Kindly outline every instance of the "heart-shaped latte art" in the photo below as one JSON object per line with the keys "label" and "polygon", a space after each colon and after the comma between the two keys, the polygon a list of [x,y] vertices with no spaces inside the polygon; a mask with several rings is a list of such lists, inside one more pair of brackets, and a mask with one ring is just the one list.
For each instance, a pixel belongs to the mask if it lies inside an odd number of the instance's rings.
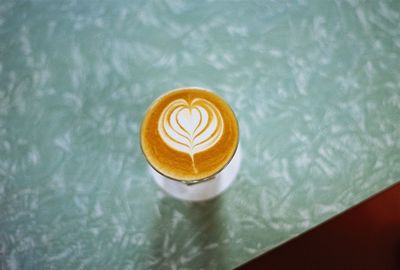
{"label": "heart-shaped latte art", "polygon": [[192,162],[195,154],[206,150],[215,145],[222,136],[224,127],[222,116],[216,106],[207,100],[200,98],[195,98],[189,103],[183,99],[178,99],[170,103],[162,112],[158,122],[158,131],[163,141],[170,147],[174,149],[188,154],[192,158]]}

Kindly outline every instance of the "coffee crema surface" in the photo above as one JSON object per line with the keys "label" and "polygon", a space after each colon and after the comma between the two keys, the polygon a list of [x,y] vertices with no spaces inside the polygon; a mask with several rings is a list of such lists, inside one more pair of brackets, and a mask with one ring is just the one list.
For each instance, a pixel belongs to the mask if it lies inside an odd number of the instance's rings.
{"label": "coffee crema surface", "polygon": [[232,158],[238,145],[239,134],[237,120],[230,106],[220,97],[209,90],[198,88],[182,88],[170,91],[158,98],[149,108],[142,122],[140,138],[142,150],[151,166],[163,175],[176,180],[187,181],[201,180],[214,175],[224,168]]}

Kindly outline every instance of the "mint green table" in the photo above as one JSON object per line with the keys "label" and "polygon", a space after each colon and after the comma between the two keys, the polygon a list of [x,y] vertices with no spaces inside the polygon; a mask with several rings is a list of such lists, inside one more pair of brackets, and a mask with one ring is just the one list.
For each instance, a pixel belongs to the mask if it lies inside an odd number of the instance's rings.
{"label": "mint green table", "polygon": [[[230,269],[300,234],[394,183],[400,178],[400,1],[209,1],[28,1],[3,0],[0,6],[0,269]],[[212,201],[196,204],[178,201],[165,195],[151,179],[139,147],[138,136],[140,122],[148,105],[165,90],[188,85],[210,88],[222,95],[234,108],[240,123],[243,160],[238,179],[225,194]]]}

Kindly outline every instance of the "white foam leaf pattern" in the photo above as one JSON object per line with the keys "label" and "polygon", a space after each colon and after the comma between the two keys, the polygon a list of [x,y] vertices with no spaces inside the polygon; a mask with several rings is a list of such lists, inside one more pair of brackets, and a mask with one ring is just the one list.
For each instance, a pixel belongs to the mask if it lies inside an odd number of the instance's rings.
{"label": "white foam leaf pattern", "polygon": [[193,161],[193,156],[197,153],[204,151],[215,145],[222,136],[224,127],[223,120],[221,114],[214,104],[207,100],[200,98],[195,98],[189,103],[183,99],[178,99],[170,103],[162,112],[158,124],[158,131],[163,141],[170,147],[176,150],[189,154]]}

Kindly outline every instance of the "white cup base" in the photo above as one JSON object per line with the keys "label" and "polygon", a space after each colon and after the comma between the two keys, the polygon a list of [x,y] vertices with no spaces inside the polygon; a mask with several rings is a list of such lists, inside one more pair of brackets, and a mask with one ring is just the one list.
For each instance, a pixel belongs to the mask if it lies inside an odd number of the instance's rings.
{"label": "white cup base", "polygon": [[150,166],[149,167],[150,172],[155,182],[168,194],[178,199],[188,201],[199,201],[208,200],[215,197],[219,195],[227,189],[235,180],[240,168],[241,158],[241,150],[239,145],[237,150],[234,156],[228,165],[219,173],[215,177],[215,179],[192,185],[187,185],[170,179],[160,174]]}

